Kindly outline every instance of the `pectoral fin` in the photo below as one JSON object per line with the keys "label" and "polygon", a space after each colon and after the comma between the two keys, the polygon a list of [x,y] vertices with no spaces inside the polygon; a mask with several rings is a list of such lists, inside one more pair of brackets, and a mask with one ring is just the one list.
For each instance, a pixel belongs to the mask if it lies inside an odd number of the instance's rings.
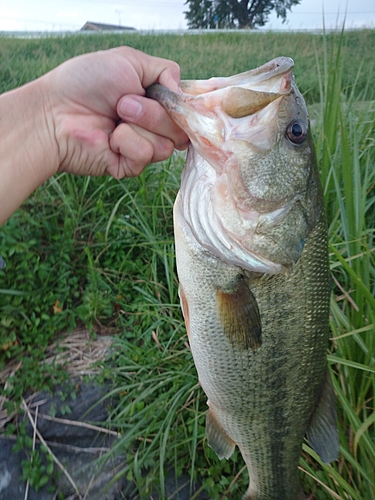
{"label": "pectoral fin", "polygon": [[235,443],[228,436],[218,422],[212,410],[209,409],[206,416],[206,432],[208,441],[208,445],[214,450],[218,457],[220,459],[224,458],[229,459],[233,452],[235,447]]}
{"label": "pectoral fin", "polygon": [[261,321],[258,306],[255,298],[241,276],[238,281],[231,291],[224,291],[220,289],[217,292],[217,296],[219,312],[222,327],[226,336],[231,341],[232,345],[240,349],[245,350],[251,349],[255,350],[261,346]]}
{"label": "pectoral fin", "polygon": [[319,402],[316,408],[307,432],[307,437],[311,446],[321,458],[324,463],[330,463],[338,458],[339,446],[339,440],[337,427],[336,403],[330,374],[327,369],[327,376],[322,391]]}

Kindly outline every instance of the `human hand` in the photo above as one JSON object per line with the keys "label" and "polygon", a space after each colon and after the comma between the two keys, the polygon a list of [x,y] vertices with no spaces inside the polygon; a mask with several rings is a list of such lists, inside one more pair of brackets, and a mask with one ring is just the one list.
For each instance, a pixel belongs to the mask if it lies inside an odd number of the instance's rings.
{"label": "human hand", "polygon": [[164,160],[172,154],[174,148],[185,149],[188,143],[188,139],[185,133],[177,127],[163,108],[155,101],[145,97],[145,89],[153,83],[158,82],[174,91],[178,91],[180,73],[178,65],[171,61],[150,56],[129,47],[120,47],[114,49],[88,54],[69,60],[41,78],[48,109],[52,116],[49,120],[55,137],[58,157],[58,170],[83,175],[100,175],[109,174],[116,178],[139,175],[148,163]]}

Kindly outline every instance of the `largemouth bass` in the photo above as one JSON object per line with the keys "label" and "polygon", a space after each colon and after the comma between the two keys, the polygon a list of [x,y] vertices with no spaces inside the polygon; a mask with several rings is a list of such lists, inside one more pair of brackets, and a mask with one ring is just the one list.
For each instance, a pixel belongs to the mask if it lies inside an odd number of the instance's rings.
{"label": "largemouth bass", "polygon": [[191,348],[201,385],[208,398],[206,428],[208,443],[220,458],[229,458],[237,444],[248,468],[250,483],[244,498],[250,500],[299,500],[305,498],[298,477],[298,465],[305,434],[312,447],[326,464],[338,457],[335,400],[326,360],[330,287],[327,248],[327,234],[322,191],[305,102],[296,85],[292,74],[293,60],[281,56],[258,68],[232,77],[181,82],[182,94],[176,94],[159,85],[151,86],[147,94],[160,102],[189,136],[191,141],[179,191],[174,208],[175,239],[181,303]]}

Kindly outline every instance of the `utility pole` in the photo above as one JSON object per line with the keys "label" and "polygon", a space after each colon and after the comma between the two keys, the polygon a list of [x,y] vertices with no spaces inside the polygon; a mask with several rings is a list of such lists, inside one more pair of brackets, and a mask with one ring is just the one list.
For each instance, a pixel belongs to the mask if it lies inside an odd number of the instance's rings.
{"label": "utility pole", "polygon": [[117,9],[115,11],[117,15],[118,13],[118,25],[121,26],[121,13],[124,12],[124,11]]}

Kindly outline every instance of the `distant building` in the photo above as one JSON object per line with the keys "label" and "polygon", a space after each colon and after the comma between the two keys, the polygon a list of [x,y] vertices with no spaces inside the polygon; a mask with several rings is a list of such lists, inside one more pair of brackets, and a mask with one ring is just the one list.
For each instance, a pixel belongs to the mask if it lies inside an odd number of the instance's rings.
{"label": "distant building", "polygon": [[85,24],[80,30],[81,31],[135,31],[136,29],[132,27],[127,27],[118,25],[106,24],[87,21]]}

